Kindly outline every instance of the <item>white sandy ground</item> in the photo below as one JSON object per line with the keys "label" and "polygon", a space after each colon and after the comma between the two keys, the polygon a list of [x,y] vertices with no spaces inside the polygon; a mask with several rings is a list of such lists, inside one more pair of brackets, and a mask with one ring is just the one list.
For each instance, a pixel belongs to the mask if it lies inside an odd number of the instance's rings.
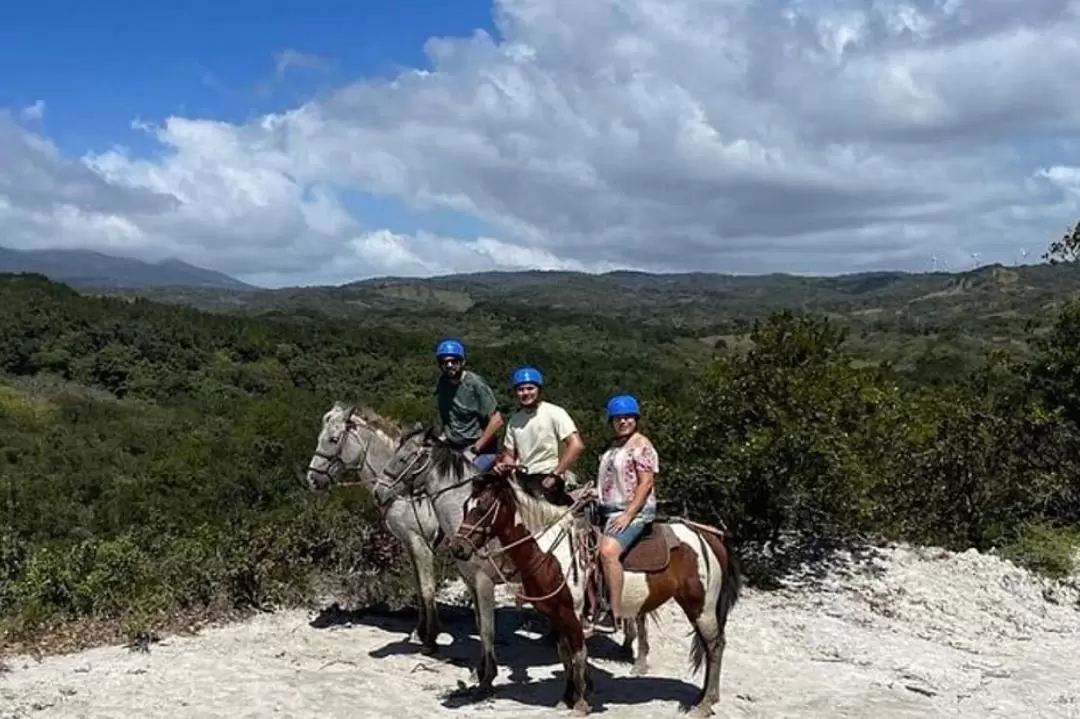
{"label": "white sandy ground", "polygon": [[[769,592],[747,590],[731,618],[717,717],[1025,717],[1080,717],[1080,611],[1076,584],[1045,582],[993,556],[900,548],[867,550],[868,558],[834,560],[814,578],[793,579],[785,589]],[[37,661],[22,657],[7,660],[10,671],[0,675],[0,718],[15,717],[567,717],[567,709],[554,706],[563,686],[554,650],[517,626],[522,615],[514,607],[499,610],[500,670],[495,697],[470,704],[447,696],[461,682],[470,682],[469,667],[477,647],[470,611],[444,606],[444,643],[454,661],[441,662],[415,653],[415,645],[404,642],[413,618],[340,614],[323,629],[309,625],[315,613],[284,610],[187,638],[169,637],[142,653],[115,646]],[[651,625],[651,665],[647,676],[633,677],[607,637],[590,642],[599,707],[607,717],[677,717],[679,701],[692,700],[702,677],[688,677],[688,626],[672,602],[660,611],[660,625]],[[460,604],[460,586],[443,592],[444,601]]]}

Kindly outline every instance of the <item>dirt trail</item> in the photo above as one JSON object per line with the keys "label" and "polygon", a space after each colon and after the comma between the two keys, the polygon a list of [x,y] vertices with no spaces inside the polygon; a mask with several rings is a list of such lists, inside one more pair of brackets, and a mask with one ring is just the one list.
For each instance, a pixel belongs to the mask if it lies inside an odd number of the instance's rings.
{"label": "dirt trail", "polygon": [[[866,558],[841,557],[774,592],[747,591],[732,615],[717,717],[923,717],[1080,717],[1080,612],[1076,584],[1049,583],[996,558],[971,552],[959,554],[904,548],[868,550]],[[477,650],[470,612],[461,607],[458,587],[443,592],[448,662],[420,656],[405,638],[414,620],[403,617],[322,615],[314,627],[311,612],[286,611],[211,630],[195,637],[165,639],[145,652],[106,647],[37,662],[26,657],[8,661],[11,671],[0,675],[0,718],[46,717],[552,717],[569,715],[555,704],[561,689],[555,651],[518,626],[522,614],[509,605],[499,610],[500,670],[495,697],[473,704],[455,696],[453,690],[470,679],[468,665]],[[607,637],[590,643],[599,701],[608,717],[677,717],[679,703],[693,699],[702,676],[688,676],[689,627],[672,604],[660,611],[660,625],[651,627],[651,661],[648,676],[630,677],[630,666]]]}

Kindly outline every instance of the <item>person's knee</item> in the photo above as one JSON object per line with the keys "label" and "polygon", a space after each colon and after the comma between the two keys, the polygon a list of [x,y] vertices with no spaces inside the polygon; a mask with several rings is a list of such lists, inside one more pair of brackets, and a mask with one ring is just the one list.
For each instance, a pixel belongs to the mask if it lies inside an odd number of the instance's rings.
{"label": "person's knee", "polygon": [[497,455],[493,454],[486,454],[482,455],[478,455],[473,461],[474,467],[481,472],[487,472],[493,467],[497,459]]}
{"label": "person's knee", "polygon": [[599,552],[602,559],[608,562],[618,562],[623,550],[621,544],[611,537],[603,536],[599,545]]}

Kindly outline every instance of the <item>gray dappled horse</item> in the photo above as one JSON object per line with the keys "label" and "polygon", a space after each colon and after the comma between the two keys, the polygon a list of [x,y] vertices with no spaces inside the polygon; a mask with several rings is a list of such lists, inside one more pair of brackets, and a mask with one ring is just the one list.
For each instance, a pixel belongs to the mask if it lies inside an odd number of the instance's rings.
{"label": "gray dappled horse", "polygon": [[[315,452],[310,461],[304,478],[312,491],[324,490],[341,482],[346,471],[357,470],[360,484],[372,492],[394,454],[400,430],[370,410],[362,410],[337,402],[323,416]],[[376,496],[382,518],[392,535],[402,543],[413,566],[420,600],[417,634],[425,654],[435,654],[440,625],[435,604],[436,582],[434,563],[434,549],[444,536],[429,500],[421,497],[388,496],[384,493],[382,501]],[[496,675],[494,652],[494,583],[488,563],[473,559],[465,562],[455,560],[456,566],[471,594],[481,641],[481,654],[476,670],[480,688],[489,688]]]}
{"label": "gray dappled horse", "polygon": [[[480,473],[461,453],[420,426],[416,426],[401,438],[381,477],[376,481],[375,494],[380,503],[395,501],[404,496],[422,497],[431,502],[440,528],[446,537],[453,537],[464,519],[466,501],[470,498],[472,479]],[[554,555],[565,573],[574,574],[577,580],[569,583],[576,613],[580,617],[584,615],[585,583],[582,576],[586,568],[582,563],[582,553],[574,551],[574,543],[579,541],[570,522],[566,507],[553,507],[557,515],[525,518],[541,550]],[[623,650],[629,652],[635,638],[639,641],[634,670],[635,674],[645,673],[649,647],[644,616],[632,621],[620,621],[624,634]],[[482,555],[496,575],[496,583],[514,583],[520,575],[501,552],[498,540],[491,540],[482,553],[475,553],[470,559],[477,562]],[[519,603],[531,602],[530,598],[518,595]],[[538,506],[524,503],[523,508]]]}

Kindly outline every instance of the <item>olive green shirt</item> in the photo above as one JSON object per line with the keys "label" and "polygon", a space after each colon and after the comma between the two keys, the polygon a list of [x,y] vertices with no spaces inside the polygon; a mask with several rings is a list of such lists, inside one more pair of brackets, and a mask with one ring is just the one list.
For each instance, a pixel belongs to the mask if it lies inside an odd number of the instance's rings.
{"label": "olive green shirt", "polygon": [[491,415],[497,411],[498,407],[497,401],[491,389],[480,376],[467,370],[462,373],[461,381],[456,384],[449,381],[444,377],[440,377],[435,391],[438,414],[445,437],[453,443],[461,447],[469,446],[481,437]]}

